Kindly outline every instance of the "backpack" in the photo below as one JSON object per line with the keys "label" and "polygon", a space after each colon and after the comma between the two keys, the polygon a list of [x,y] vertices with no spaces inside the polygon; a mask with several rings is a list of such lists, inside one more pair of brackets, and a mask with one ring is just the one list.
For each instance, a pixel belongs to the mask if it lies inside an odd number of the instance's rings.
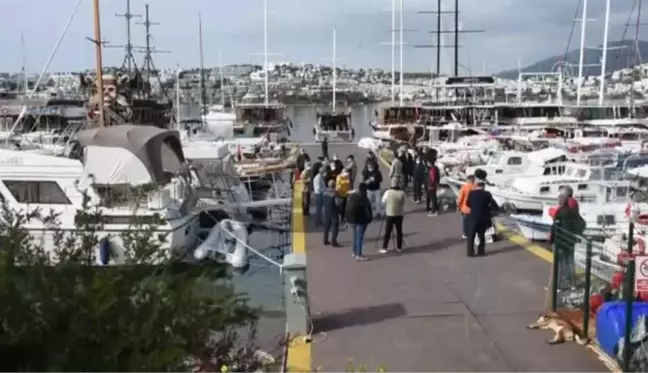
{"label": "backpack", "polygon": [[586,222],[579,213],[576,220],[575,219],[574,228],[574,234],[578,235],[582,235],[584,232],[586,228]]}

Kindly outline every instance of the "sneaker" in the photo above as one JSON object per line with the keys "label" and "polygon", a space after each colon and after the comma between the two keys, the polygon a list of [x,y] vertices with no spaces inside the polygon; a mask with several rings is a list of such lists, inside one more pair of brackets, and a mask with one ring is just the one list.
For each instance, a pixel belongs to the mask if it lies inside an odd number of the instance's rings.
{"label": "sneaker", "polygon": [[358,261],[366,261],[367,259],[366,257],[362,256],[357,256],[354,258]]}
{"label": "sneaker", "polygon": [[388,250],[387,249],[381,249],[378,251],[382,254],[384,254],[388,253]]}
{"label": "sneaker", "polygon": [[462,239],[467,239],[467,236],[466,235],[462,235]]}
{"label": "sneaker", "polygon": [[357,256],[354,254],[352,254],[352,259],[357,259]]}
{"label": "sneaker", "polygon": [[431,212],[429,212],[428,211],[427,216],[431,217],[436,215],[435,214]]}

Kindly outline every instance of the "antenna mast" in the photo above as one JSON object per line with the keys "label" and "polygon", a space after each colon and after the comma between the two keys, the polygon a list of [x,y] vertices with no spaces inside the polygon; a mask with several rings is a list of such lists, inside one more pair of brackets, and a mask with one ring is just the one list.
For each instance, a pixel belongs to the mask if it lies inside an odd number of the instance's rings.
{"label": "antenna mast", "polygon": [[579,64],[578,73],[577,96],[577,106],[580,106],[581,100],[581,93],[582,81],[584,58],[585,48],[586,30],[587,14],[587,10],[588,0],[583,0],[582,12],[581,17],[581,30],[580,47]]}
{"label": "antenna mast", "polygon": [[[433,11],[419,11],[418,14],[435,14],[437,19],[436,31],[430,31],[428,32],[436,34],[436,44],[426,45],[415,45],[414,48],[431,48],[436,49],[436,68],[437,76],[441,74],[441,48],[454,48],[454,76],[459,76],[459,68],[461,65],[459,62],[459,48],[463,47],[459,43],[459,34],[474,33],[483,33],[485,30],[460,30],[459,25],[459,0],[455,0],[455,7],[454,11],[444,11],[442,8],[442,1],[438,0],[437,5],[438,9]],[[445,14],[450,14],[454,15],[454,30],[442,30],[441,16]],[[442,34],[454,34],[454,45],[446,45],[442,43]]]}
{"label": "antenna mast", "polygon": [[123,14],[115,14],[116,17],[121,17],[125,18],[126,23],[127,37],[127,41],[125,46],[115,46],[118,47],[124,47],[126,52],[123,64],[127,67],[127,72],[129,75],[131,74],[133,65],[137,70],[137,66],[133,55],[133,51],[134,47],[131,41],[131,19],[136,18],[141,18],[141,15],[131,13],[131,0],[126,0],[126,12]]}
{"label": "antenna mast", "polygon": [[25,48],[24,35],[25,34],[21,33],[21,55],[22,63],[21,72],[22,74],[24,87],[25,95],[27,95],[28,91],[28,82],[26,70],[26,59]]}
{"label": "antenna mast", "polygon": [[[149,5],[145,4],[145,21],[137,24],[144,26],[146,31],[146,43],[145,48],[135,48],[138,52],[142,52],[145,54],[144,65],[146,80],[149,83],[152,74],[154,71],[163,93],[168,98],[166,90],[160,81],[157,72],[157,70],[153,61],[153,54],[170,53],[168,50],[159,50],[151,46],[152,36],[150,29],[151,26],[159,25],[159,23],[150,21],[149,12]],[[150,96],[150,91],[147,90],[145,95]]]}

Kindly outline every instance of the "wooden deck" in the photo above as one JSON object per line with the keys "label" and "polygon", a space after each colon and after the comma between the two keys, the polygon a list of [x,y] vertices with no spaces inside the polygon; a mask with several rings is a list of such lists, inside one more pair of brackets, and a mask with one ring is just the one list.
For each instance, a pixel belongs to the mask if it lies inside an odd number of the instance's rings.
{"label": "wooden deck", "polygon": [[[324,246],[320,227],[315,229],[312,216],[305,220],[308,288],[315,335],[311,346],[312,368],[327,371],[345,371],[351,361],[371,371],[383,367],[388,371],[609,371],[591,351],[572,343],[552,347],[544,342],[552,336],[550,332],[526,330],[526,325],[534,321],[543,309],[550,267],[548,263],[536,257],[518,245],[507,241],[487,245],[487,257],[469,259],[465,254],[465,241],[461,239],[460,217],[455,213],[433,217],[426,216],[423,205],[416,205],[408,201],[407,213],[404,224],[405,250],[398,254],[378,254],[378,233],[380,221],[373,222],[367,231],[364,249],[369,261],[357,262],[351,258],[351,229],[340,232],[340,248]],[[353,145],[329,145],[329,153],[345,158],[349,154],[354,154],[359,165],[363,164],[366,152]],[[306,148],[311,157],[319,156],[319,146]]]}

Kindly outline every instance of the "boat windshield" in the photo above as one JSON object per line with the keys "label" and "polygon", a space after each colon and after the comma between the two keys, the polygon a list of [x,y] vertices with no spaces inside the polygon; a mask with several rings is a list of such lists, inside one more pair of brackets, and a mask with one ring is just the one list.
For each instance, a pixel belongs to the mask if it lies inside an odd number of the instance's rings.
{"label": "boat windshield", "polygon": [[344,131],[348,130],[348,122],[349,116],[345,114],[320,114],[320,126],[325,130],[331,130]]}
{"label": "boat windshield", "polygon": [[415,107],[392,107],[384,109],[384,124],[398,124],[412,122],[416,122],[418,118],[418,109]]}

